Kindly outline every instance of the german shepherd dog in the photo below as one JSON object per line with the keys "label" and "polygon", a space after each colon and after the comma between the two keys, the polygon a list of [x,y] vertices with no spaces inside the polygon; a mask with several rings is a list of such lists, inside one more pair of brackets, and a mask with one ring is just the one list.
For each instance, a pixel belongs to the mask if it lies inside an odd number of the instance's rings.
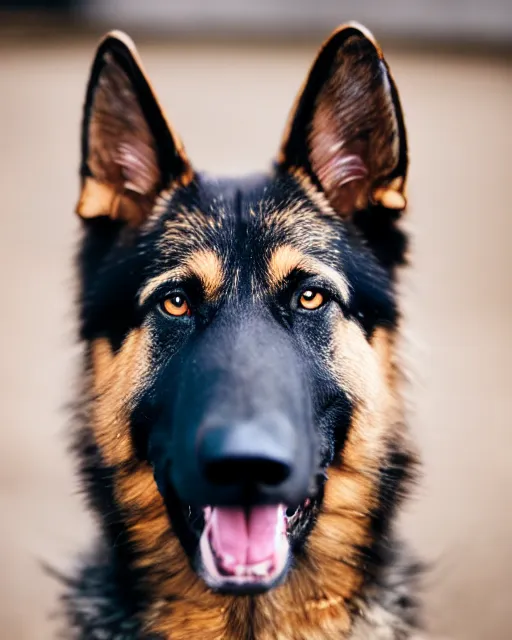
{"label": "german shepherd dog", "polygon": [[378,45],[367,29],[351,23],[338,28],[321,48],[295,104],[271,171],[244,179],[218,179],[195,171],[155,96],[131,39],[119,32],[109,33],[98,47],[87,89],[82,131],[81,190],[77,211],[84,227],[78,259],[80,337],[85,345],[79,420],[75,439],[83,485],[100,524],[101,538],[68,588],[66,599],[68,635],[85,640],[324,640],[399,640],[413,637],[417,629],[416,566],[392,531],[395,513],[416,465],[404,422],[400,370],[397,364],[397,333],[400,317],[396,293],[397,271],[406,261],[406,235],[401,227],[408,159],[406,137],[397,89]]}

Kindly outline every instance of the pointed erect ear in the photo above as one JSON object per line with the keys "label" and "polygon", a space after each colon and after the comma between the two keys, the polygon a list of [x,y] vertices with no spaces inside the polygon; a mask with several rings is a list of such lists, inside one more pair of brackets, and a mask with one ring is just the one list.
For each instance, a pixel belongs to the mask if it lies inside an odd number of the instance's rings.
{"label": "pointed erect ear", "polygon": [[407,144],[400,103],[394,83],[382,54],[371,33],[359,25],[350,24],[338,28],[321,48],[291,115],[278,163],[285,170],[304,170],[324,192],[333,208],[346,216],[375,205],[398,211],[405,209],[406,203],[404,192],[407,167]]}
{"label": "pointed erect ear", "polygon": [[92,68],[87,90],[82,129],[81,194],[76,212],[83,218],[107,216],[134,224],[141,222],[149,213],[159,192],[177,182],[186,183],[192,179],[193,173],[180,141],[171,130],[147,80],[134,44],[129,37],[119,31],[107,35],[99,45]]}

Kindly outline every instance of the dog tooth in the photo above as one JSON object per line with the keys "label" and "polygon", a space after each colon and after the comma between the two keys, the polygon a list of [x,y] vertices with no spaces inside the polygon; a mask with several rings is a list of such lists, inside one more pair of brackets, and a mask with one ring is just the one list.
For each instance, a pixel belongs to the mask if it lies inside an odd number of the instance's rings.
{"label": "dog tooth", "polygon": [[252,565],[249,568],[250,572],[254,575],[258,576],[263,577],[269,573],[272,566],[272,560],[268,560],[258,564]]}
{"label": "dog tooth", "polygon": [[236,564],[236,560],[234,556],[230,555],[231,554],[224,553],[222,556],[222,563],[226,568],[231,567]]}

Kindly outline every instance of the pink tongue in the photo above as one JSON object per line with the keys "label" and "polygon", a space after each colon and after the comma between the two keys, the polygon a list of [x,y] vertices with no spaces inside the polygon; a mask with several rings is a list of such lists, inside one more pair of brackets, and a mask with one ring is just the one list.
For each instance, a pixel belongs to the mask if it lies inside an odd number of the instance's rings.
{"label": "pink tongue", "polygon": [[215,507],[211,514],[211,545],[225,569],[231,568],[237,565],[243,566],[256,564],[274,558],[277,546],[280,521],[278,520],[282,517],[282,506],[273,506],[252,507],[247,515],[244,509],[238,508]]}

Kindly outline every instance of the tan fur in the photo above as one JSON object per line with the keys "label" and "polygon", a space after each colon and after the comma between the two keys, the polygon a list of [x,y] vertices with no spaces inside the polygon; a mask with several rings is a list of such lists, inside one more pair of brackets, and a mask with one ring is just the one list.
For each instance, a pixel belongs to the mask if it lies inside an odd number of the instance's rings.
{"label": "tan fur", "polygon": [[[149,214],[159,180],[159,170],[155,143],[133,88],[127,76],[107,53],[105,66],[102,71],[92,104],[89,126],[89,152],[87,161],[94,178],[94,183],[85,178],[77,212],[84,217],[103,215],[130,220],[137,214],[137,207],[130,207],[129,202],[132,196],[145,196],[147,200],[145,213]],[[106,186],[115,194],[109,206],[95,195]],[[125,200],[124,207],[120,207],[121,199]],[[93,203],[97,207],[101,203],[103,208],[94,208]]]}
{"label": "tan fur", "polygon": [[[335,220],[340,217],[329,206],[325,198],[311,184],[311,204],[303,200],[298,200],[285,207],[276,207],[273,202],[262,201],[261,210],[257,212],[261,219],[262,226],[272,235],[274,228],[279,228],[284,234],[293,239],[293,247],[302,253],[311,257],[314,253],[322,254],[322,265],[328,265],[330,261],[331,242],[325,233],[325,224],[319,220],[318,211],[322,211],[322,216],[331,217]],[[299,175],[303,178],[306,183],[307,179],[303,172],[294,171],[292,175],[301,185]]]}
{"label": "tan fur", "polygon": [[[149,464],[136,459],[130,428],[130,410],[134,400],[152,380],[151,333],[145,326],[132,330],[115,353],[106,337],[91,342],[92,378],[92,431],[104,462],[112,469],[114,496],[135,551],[136,565],[144,570],[151,604],[143,615],[141,635],[154,634],[164,640],[245,640],[362,640],[369,635],[390,640],[389,612],[365,604],[360,597],[365,577],[364,549],[372,543],[372,515],[378,504],[381,476],[391,440],[405,443],[393,331],[377,327],[369,342],[359,324],[339,313],[331,340],[318,352],[353,405],[352,419],[343,450],[327,471],[324,499],[315,526],[282,586],[256,597],[235,597],[213,593],[194,572],[174,531]],[[346,55],[352,41],[367,38],[372,62],[383,64],[382,53],[370,33],[358,25],[333,60],[329,77],[316,97],[306,142],[309,148],[308,164],[324,189],[319,189],[304,168],[290,165],[285,168],[308,195],[279,208],[274,201],[263,198],[249,215],[261,218],[261,233],[273,234],[276,226],[289,243],[272,249],[267,258],[267,273],[256,276],[252,284],[254,295],[279,288],[295,267],[320,274],[333,282],[347,302],[350,297],[348,282],[332,265],[339,264],[338,250],[326,235],[325,219],[336,220],[374,202],[398,211],[405,206],[405,176],[396,176],[400,159],[398,122],[387,79],[376,87],[370,72],[375,67],[356,50]],[[195,178],[178,136],[168,127],[183,165],[184,171],[168,185],[160,184],[157,146],[131,81],[111,55],[107,53],[91,106],[87,165],[94,176],[82,175],[82,193],[77,210],[84,219],[105,215],[149,228],[169,212],[160,241],[162,263],[169,256],[179,264],[148,281],[138,295],[141,304],[164,282],[198,276],[207,297],[214,300],[225,287],[225,258],[215,249],[215,235],[226,219],[222,197],[207,210],[181,208],[172,201],[178,186],[189,184]],[[132,40],[117,32],[107,35],[125,44],[135,65],[144,73]],[[285,149],[300,101],[301,91],[290,117],[278,162],[286,165]],[[337,36],[355,25],[343,25],[328,39],[324,48]],[[239,270],[230,275],[232,290],[238,289]],[[338,233],[336,224],[331,224],[330,233]]]}
{"label": "tan fur", "polygon": [[283,245],[274,250],[269,261],[267,274],[268,282],[273,290],[277,290],[294,269],[300,268],[323,276],[328,280],[332,281],[346,302],[350,299],[349,284],[339,272],[309,255],[303,253],[291,245]]}
{"label": "tan fur", "polygon": [[375,83],[375,63],[385,66],[382,51],[370,32],[356,22],[341,26],[327,39],[318,54],[292,108],[284,134],[278,160],[279,164],[292,164],[288,169],[296,170],[295,161],[287,157],[287,149],[297,115],[302,105],[302,97],[308,89],[318,60],[335,39],[339,39],[339,48],[332,60],[329,75],[315,99],[311,115],[311,126],[301,133],[307,137],[309,162],[314,173],[319,180],[331,206],[342,215],[351,216],[354,211],[366,208],[369,203],[381,205],[389,209],[401,211],[406,208],[405,175],[396,176],[395,169],[405,172],[406,167],[399,167],[401,147],[406,143],[401,137],[394,101],[389,85],[389,78],[393,82],[389,69],[382,71],[384,80],[379,83]]}
{"label": "tan fur", "polygon": [[167,282],[178,281],[194,276],[198,278],[203,287],[206,298],[211,300],[215,298],[221,290],[224,279],[224,272],[221,260],[216,252],[207,249],[193,251],[184,262],[184,263],[153,278],[146,284],[139,295],[139,301],[142,305],[156,289]]}
{"label": "tan fur", "polygon": [[[94,93],[88,129],[88,155],[86,160],[93,177],[83,176],[81,193],[76,210],[82,218],[91,218],[99,216],[109,216],[115,219],[122,219],[133,225],[138,225],[149,216],[156,198],[161,178],[156,143],[129,77],[115,61],[111,53],[105,53],[104,64]],[[194,175],[180,140],[167,122],[177,153],[182,159],[184,168],[182,175],[174,177],[182,185],[190,184]],[[145,73],[133,41],[125,34],[116,31],[107,34],[106,38],[114,38],[122,42],[128,49],[134,65],[138,67],[151,91],[151,85]],[[153,99],[165,119],[164,113],[153,93]]]}
{"label": "tan fur", "polygon": [[94,375],[94,387],[95,401],[93,405],[93,429],[95,438],[101,450],[104,460],[110,465],[118,465],[132,459],[133,451],[128,423],[127,405],[132,398],[135,390],[140,390],[141,381],[149,381],[148,335],[144,329],[135,329],[128,336],[118,354],[114,356],[112,349],[107,339],[101,338],[94,341],[92,345],[92,352]]}
{"label": "tan fur", "polygon": [[191,251],[195,250],[199,251],[208,246],[211,236],[214,232],[222,227],[223,221],[223,210],[220,206],[216,216],[212,216],[198,208],[189,209],[187,208],[177,209],[173,211],[173,218],[165,222],[165,231],[162,236],[160,243],[163,252],[171,252],[175,255],[179,255],[182,259],[186,259]]}
{"label": "tan fur", "polygon": [[333,342],[333,366],[338,372],[340,383],[346,388],[350,377],[352,394],[357,406],[344,450],[343,461],[329,468],[323,506],[303,557],[299,557],[285,584],[269,593],[253,598],[236,598],[215,594],[208,589],[191,568],[178,540],[173,534],[163,501],[154,482],[151,468],[145,463],[137,463],[127,471],[125,463],[130,460],[134,463],[126,407],[149,371],[148,342],[150,338],[144,329],[133,330],[115,355],[104,338],[93,342],[94,387],[96,396],[94,407],[94,433],[106,462],[115,467],[115,496],[125,515],[129,534],[139,553],[139,565],[147,569],[154,602],[144,621],[145,631],[156,633],[169,640],[200,638],[204,640],[237,640],[248,636],[251,621],[257,640],[326,640],[351,637],[351,613],[347,605],[360,590],[364,575],[358,549],[370,542],[370,514],[377,501],[378,473],[394,407],[393,396],[395,379],[392,364],[393,335],[384,329],[377,329],[370,346],[355,323],[344,320],[339,323]]}
{"label": "tan fur", "polygon": [[77,213],[83,218],[93,218],[117,210],[117,205],[116,201],[119,197],[117,190],[112,185],[100,182],[90,177],[86,177],[83,182],[82,189],[79,202],[77,206]]}

